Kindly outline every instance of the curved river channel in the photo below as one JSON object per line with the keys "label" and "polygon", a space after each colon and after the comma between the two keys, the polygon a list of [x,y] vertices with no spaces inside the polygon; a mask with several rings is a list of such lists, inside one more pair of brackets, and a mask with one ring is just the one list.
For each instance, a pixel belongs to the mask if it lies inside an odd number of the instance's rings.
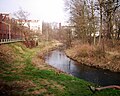
{"label": "curved river channel", "polygon": [[120,73],[117,73],[106,70],[96,68],[87,66],[79,63],[75,61],[72,60],[66,56],[64,52],[57,49],[57,50],[52,51],[47,55],[45,57],[45,62],[58,69],[62,71],[70,74],[81,79],[91,82],[104,86],[107,85],[111,85],[115,84],[116,85],[120,85]]}

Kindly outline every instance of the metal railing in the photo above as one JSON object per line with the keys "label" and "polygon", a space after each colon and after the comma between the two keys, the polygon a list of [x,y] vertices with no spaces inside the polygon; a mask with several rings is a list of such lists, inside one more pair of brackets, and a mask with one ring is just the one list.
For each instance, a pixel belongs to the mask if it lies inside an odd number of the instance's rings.
{"label": "metal railing", "polygon": [[0,39],[0,44],[4,44],[9,43],[20,42],[25,40],[23,39]]}

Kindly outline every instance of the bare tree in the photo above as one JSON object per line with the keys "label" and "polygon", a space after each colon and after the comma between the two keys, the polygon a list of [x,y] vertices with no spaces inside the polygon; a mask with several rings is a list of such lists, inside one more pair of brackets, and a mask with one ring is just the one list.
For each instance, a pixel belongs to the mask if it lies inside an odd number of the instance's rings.
{"label": "bare tree", "polygon": [[120,1],[118,0],[103,0],[102,7],[103,5],[104,11],[104,16],[106,17],[107,29],[107,38],[109,39],[113,39],[114,38],[113,33],[113,21],[115,14],[115,13],[117,9],[117,7],[118,9],[120,5]]}
{"label": "bare tree", "polygon": [[[26,42],[28,39],[28,35],[30,31],[29,25],[30,26],[28,21],[28,17],[30,14],[22,9],[21,7],[17,12],[14,12],[14,16],[18,19],[16,20],[19,21],[19,27],[21,31],[21,33],[23,33],[25,37]],[[24,24],[27,23],[28,27],[25,27]]]}
{"label": "bare tree", "polygon": [[[120,28],[119,25],[119,12],[120,0],[66,0],[66,10],[69,11],[70,15],[70,20],[72,25],[74,25],[76,30],[75,29],[76,36],[77,34],[78,39],[82,40],[83,43],[86,43],[88,41],[91,45],[92,41],[94,45],[102,45],[102,47],[101,47],[103,51],[105,50],[104,47],[105,42],[110,41],[108,40],[112,41],[113,46],[115,42],[115,38],[119,38],[120,33],[119,32]],[[96,36],[96,32],[99,32],[99,39],[97,40]],[[93,33],[93,38],[92,36]],[[97,42],[98,40],[98,44]]]}
{"label": "bare tree", "polygon": [[25,12],[22,8],[18,8],[20,9],[16,12],[14,12],[14,15],[17,19],[22,20],[27,20],[29,15],[31,14],[29,13],[26,11]]}
{"label": "bare tree", "polygon": [[116,11],[115,18],[114,17],[115,27],[115,31],[116,35],[115,35],[117,40],[120,40],[120,9],[119,7]]}
{"label": "bare tree", "polygon": [[86,6],[86,2],[82,0],[70,0],[70,2],[69,0],[67,4],[69,5],[67,5],[70,13],[70,20],[72,23],[72,25],[74,25],[76,29],[75,33],[76,32],[78,38],[82,40],[83,44],[84,43],[87,41],[88,31],[88,25],[89,27],[87,17],[87,11],[88,11]]}
{"label": "bare tree", "polygon": [[52,23],[44,22],[42,22],[42,31],[43,35],[47,38],[45,38],[47,41],[51,39],[53,39],[53,34]]}

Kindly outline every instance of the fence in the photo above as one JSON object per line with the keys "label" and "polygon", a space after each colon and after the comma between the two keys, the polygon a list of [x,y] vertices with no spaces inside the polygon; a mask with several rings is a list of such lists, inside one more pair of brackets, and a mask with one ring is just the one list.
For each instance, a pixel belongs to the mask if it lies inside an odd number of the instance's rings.
{"label": "fence", "polygon": [[17,26],[17,21],[15,19],[11,19],[9,18],[9,14],[0,14],[0,44],[7,43],[16,42],[20,41],[24,41],[23,36],[23,34],[19,32],[17,32],[18,30],[12,26],[16,24]]}

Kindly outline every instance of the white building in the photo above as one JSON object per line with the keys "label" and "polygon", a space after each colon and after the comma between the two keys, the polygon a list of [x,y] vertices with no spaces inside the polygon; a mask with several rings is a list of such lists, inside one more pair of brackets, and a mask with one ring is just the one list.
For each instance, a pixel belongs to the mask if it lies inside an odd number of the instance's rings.
{"label": "white building", "polygon": [[36,32],[39,31],[40,31],[42,35],[42,22],[38,20],[36,21],[34,21],[30,22],[30,29]]}
{"label": "white building", "polygon": [[31,31],[32,29],[34,32],[38,32],[39,31],[42,35],[42,22],[39,20],[27,20],[27,22],[23,25],[29,27]]}

